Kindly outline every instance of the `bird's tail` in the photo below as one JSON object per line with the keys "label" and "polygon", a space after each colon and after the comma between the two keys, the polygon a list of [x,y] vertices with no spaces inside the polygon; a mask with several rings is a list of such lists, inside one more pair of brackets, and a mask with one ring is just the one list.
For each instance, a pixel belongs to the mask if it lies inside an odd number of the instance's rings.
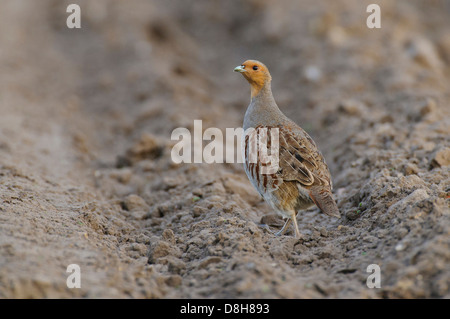
{"label": "bird's tail", "polygon": [[334,200],[330,191],[322,188],[323,187],[314,187],[310,189],[309,196],[321,210],[321,211],[327,215],[335,217],[340,218],[340,213],[336,203]]}

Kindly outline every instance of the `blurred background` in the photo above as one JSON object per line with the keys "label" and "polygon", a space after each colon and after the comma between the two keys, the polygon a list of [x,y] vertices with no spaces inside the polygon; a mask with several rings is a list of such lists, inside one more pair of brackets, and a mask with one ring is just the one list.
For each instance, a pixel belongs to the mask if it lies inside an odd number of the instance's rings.
{"label": "blurred background", "polygon": [[[449,146],[450,2],[445,0],[421,1],[376,1],[381,10],[381,29],[368,29],[366,7],[375,1],[258,1],[205,1],[177,0],[162,1],[2,0],[0,4],[0,222],[0,297],[267,297],[448,297],[448,272],[443,271],[449,260],[448,219],[443,219],[448,206],[450,150]],[[272,73],[274,97],[282,111],[310,133],[325,156],[333,176],[335,196],[345,219],[335,222],[313,210],[298,219],[304,233],[311,237],[309,245],[294,243],[292,238],[276,240],[257,226],[272,211],[253,193],[240,164],[196,165],[175,165],[170,161],[171,131],[178,127],[192,128],[194,119],[203,119],[203,127],[240,127],[249,101],[249,84],[232,69],[249,58],[264,62]],[[383,290],[369,290],[365,285],[365,266],[378,262],[384,271]],[[83,290],[68,290],[65,284],[67,261],[80,264],[84,277]],[[72,2],[81,6],[81,29],[68,29],[66,7]],[[273,216],[271,224],[281,223]]]}

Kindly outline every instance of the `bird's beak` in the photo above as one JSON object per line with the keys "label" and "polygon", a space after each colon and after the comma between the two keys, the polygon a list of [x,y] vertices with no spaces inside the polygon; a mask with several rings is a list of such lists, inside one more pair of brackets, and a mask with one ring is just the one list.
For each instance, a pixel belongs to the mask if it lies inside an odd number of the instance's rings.
{"label": "bird's beak", "polygon": [[239,66],[238,66],[234,68],[234,72],[237,72],[241,73],[246,72],[245,68],[243,68],[245,67],[241,65]]}

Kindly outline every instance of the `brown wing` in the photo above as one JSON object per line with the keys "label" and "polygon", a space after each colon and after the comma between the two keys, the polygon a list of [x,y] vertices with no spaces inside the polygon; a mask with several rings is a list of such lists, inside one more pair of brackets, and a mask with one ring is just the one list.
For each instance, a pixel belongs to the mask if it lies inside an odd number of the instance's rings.
{"label": "brown wing", "polygon": [[337,206],[332,196],[331,191],[332,186],[328,167],[322,155],[314,142],[308,134],[298,126],[285,127],[280,129],[279,139],[280,143],[280,170],[281,178],[285,181],[297,181],[303,187],[309,190],[309,195],[322,212],[328,215],[339,218],[340,214]]}
{"label": "brown wing", "polygon": [[[328,167],[314,142],[304,130],[294,124],[291,126],[257,126],[254,131],[245,137],[245,148],[246,168],[250,175],[262,189],[266,189],[266,185],[271,185],[270,191],[274,191],[285,181],[294,181],[300,183],[301,187],[308,188],[315,186],[324,186],[329,189],[330,181]],[[255,151],[256,147],[255,145],[252,150],[250,140],[256,141],[256,135],[267,137],[267,144],[263,146],[270,150],[272,146],[272,133],[269,134],[273,128],[278,130],[278,166],[277,170],[270,173],[261,173],[263,168],[274,164]],[[248,162],[250,154],[258,154],[258,161]]]}
{"label": "brown wing", "polygon": [[[257,187],[261,194],[263,190],[272,192],[278,190],[284,182],[296,182],[299,189],[301,187],[307,189],[310,197],[325,214],[336,217],[340,216],[338,208],[331,194],[331,182],[329,170],[322,155],[309,135],[299,127],[294,124],[274,127],[264,126],[258,126],[257,129],[264,128],[270,130],[278,128],[278,147],[279,153],[277,170],[269,174],[261,174],[261,169],[265,166],[272,166],[274,164],[265,160],[252,163],[248,162],[250,150],[249,136],[247,135],[245,139],[245,156],[246,160],[245,165],[250,178],[256,183]],[[270,149],[273,143],[271,134],[267,134],[267,144],[264,146]]]}
{"label": "brown wing", "polygon": [[298,127],[291,127],[287,126],[279,128],[279,141],[280,145],[279,158],[279,163],[280,169],[278,173],[284,181],[298,181],[303,187],[308,188],[319,185],[326,186],[331,185],[328,168],[322,155],[318,150],[314,142],[305,131]]}

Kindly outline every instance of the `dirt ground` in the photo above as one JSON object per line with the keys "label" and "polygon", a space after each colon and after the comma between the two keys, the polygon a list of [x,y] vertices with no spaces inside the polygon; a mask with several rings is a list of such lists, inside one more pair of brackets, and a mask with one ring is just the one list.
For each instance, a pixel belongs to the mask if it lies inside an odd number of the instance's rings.
{"label": "dirt ground", "polygon": [[[2,0],[0,4],[0,297],[5,298],[397,298],[450,298],[450,168],[450,1],[377,1],[381,8],[381,29],[366,28],[366,6],[373,1],[222,1]],[[304,240],[296,240],[291,232],[277,238],[259,224],[266,223],[275,231],[283,224],[252,188],[240,164],[174,164],[171,159],[171,132],[177,127],[193,128],[194,119],[203,119],[203,127],[240,128],[249,99],[250,89],[243,77],[231,71],[248,58],[264,61],[272,72],[274,96],[283,112],[309,132],[326,158],[333,177],[334,193],[343,218],[337,219],[322,214],[317,208],[299,214],[298,220]],[[81,5],[82,29],[66,28],[66,6],[74,2]],[[81,289],[69,289],[66,284],[68,264],[78,264],[81,269]],[[369,289],[366,283],[369,264],[381,266],[381,288]]]}

